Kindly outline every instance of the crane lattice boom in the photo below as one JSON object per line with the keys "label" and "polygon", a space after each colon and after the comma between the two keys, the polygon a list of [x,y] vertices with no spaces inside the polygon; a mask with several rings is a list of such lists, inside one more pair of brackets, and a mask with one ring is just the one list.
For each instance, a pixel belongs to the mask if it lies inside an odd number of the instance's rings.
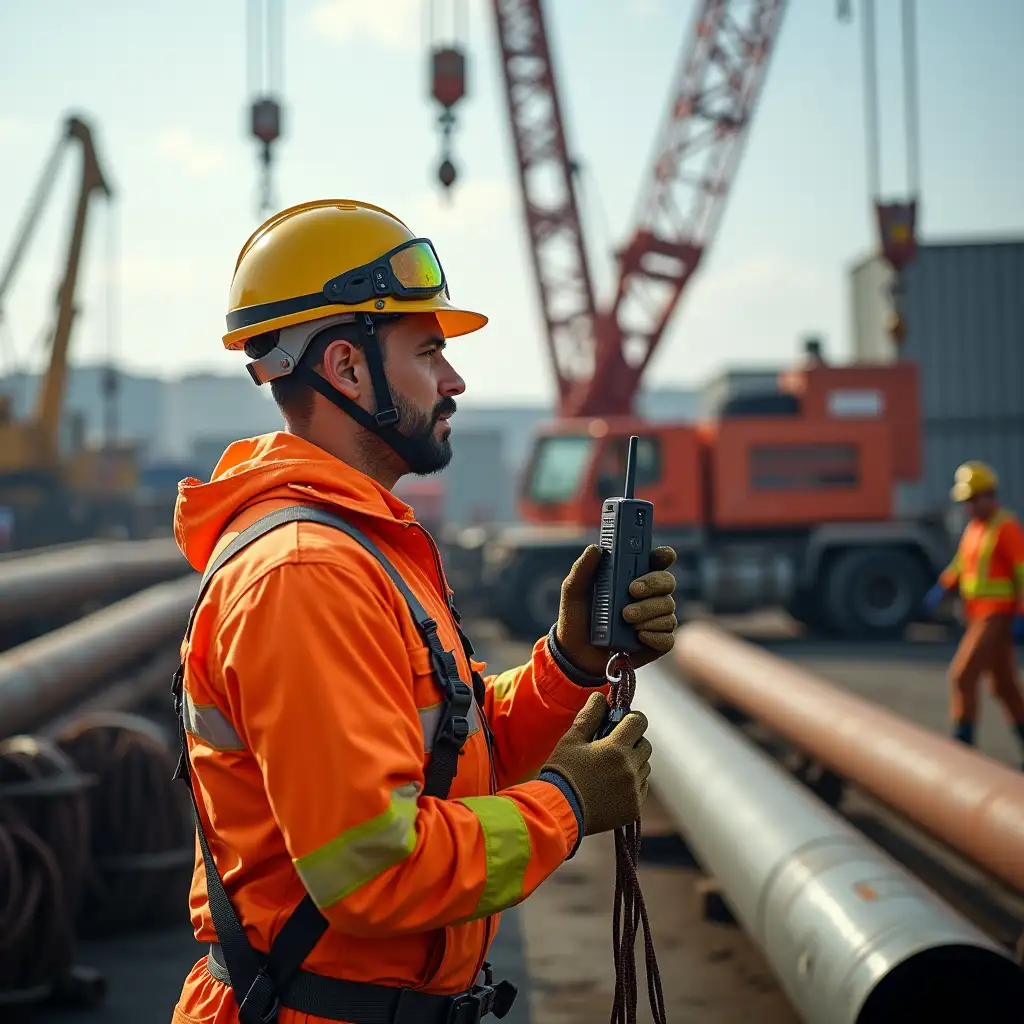
{"label": "crane lattice boom", "polygon": [[494,0],[494,9],[527,230],[550,356],[555,369],[560,403],[565,402],[571,382],[592,369],[595,309],[594,293],[585,248],[582,225],[573,185],[573,164],[570,160],[540,0]]}
{"label": "crane lattice boom", "polygon": [[610,307],[596,310],[579,213],[572,187],[573,164],[569,158],[540,0],[493,0],[531,251],[558,387],[560,415],[614,415],[631,413],[642,377],[684,289],[714,235],[732,181],[784,11],[785,0],[701,0],[637,206],[635,226],[619,256],[619,279]]}

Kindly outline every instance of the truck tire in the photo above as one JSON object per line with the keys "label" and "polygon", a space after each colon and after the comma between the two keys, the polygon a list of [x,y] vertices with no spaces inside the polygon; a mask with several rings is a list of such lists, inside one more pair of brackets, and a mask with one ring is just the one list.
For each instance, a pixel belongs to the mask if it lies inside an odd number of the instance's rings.
{"label": "truck tire", "polygon": [[822,582],[825,610],[830,624],[837,635],[850,640],[887,640],[899,638],[917,613],[928,583],[924,567],[919,559],[906,549],[893,547],[851,549],[840,554],[827,571],[827,576]]}
{"label": "truck tire", "polygon": [[506,575],[501,595],[495,595],[499,619],[513,639],[532,641],[547,633],[557,620],[562,583],[572,563],[574,554],[557,551],[531,552],[520,555],[512,572]]}

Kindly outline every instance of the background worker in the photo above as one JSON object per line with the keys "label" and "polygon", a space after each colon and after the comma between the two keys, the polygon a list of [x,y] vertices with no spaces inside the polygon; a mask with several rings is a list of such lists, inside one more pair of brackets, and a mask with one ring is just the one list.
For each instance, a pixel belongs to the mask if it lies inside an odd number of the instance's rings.
{"label": "background worker", "polygon": [[[279,213],[256,231],[240,252],[232,282],[225,347],[246,350],[253,379],[270,383],[287,429],[235,443],[226,450],[209,481],[183,480],[176,511],[175,536],[193,566],[207,574],[186,639],[180,698],[186,758],[178,768],[193,788],[203,860],[197,863],[190,904],[196,937],[213,945],[186,980],[173,1020],[180,1024],[268,1021],[433,1022],[470,1020],[509,1001],[507,988],[476,987],[501,911],[523,900],[575,851],[581,837],[634,821],[647,794],[650,750],[643,714],[629,714],[608,738],[592,742],[607,708],[604,672],[607,654],[589,644],[590,592],[600,553],[593,545],[581,554],[563,585],[558,620],[523,665],[487,679],[461,631],[436,545],[391,489],[401,475],[437,473],[452,458],[450,419],[466,386],[447,358],[445,339],[477,331],[487,318],[450,305],[448,286],[433,247],[391,214],[367,204],[340,200],[310,203]],[[675,625],[671,548],[655,550],[652,571],[632,584],[633,603],[623,612],[647,647],[634,664],[645,664],[671,650]],[[322,518],[280,523],[298,504]]]}
{"label": "background worker", "polygon": [[965,504],[971,518],[964,530],[955,557],[926,596],[926,604],[934,610],[948,593],[960,588],[967,628],[949,669],[953,736],[967,744],[973,744],[978,710],[978,684],[981,677],[988,673],[993,691],[1014,728],[1024,751],[1024,698],[1021,693],[1015,640],[1024,639],[1024,532],[1016,518],[1000,506],[997,498],[998,478],[989,465],[974,460],[958,467],[951,496],[954,501]]}

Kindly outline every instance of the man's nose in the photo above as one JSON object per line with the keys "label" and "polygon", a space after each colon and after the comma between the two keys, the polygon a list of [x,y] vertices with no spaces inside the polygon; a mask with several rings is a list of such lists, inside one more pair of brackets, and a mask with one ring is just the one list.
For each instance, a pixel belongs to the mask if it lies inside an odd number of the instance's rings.
{"label": "man's nose", "polygon": [[449,363],[446,367],[446,371],[441,377],[438,383],[438,393],[444,397],[454,397],[463,394],[466,389],[465,382]]}

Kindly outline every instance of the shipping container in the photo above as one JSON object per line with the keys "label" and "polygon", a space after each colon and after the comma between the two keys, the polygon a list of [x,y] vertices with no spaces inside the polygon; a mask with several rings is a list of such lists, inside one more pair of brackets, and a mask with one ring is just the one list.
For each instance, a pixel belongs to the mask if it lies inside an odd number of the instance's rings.
{"label": "shipping container", "polygon": [[[1004,503],[1024,515],[1024,240],[1010,240],[921,245],[916,261],[905,271],[903,308],[907,334],[898,358],[918,363],[920,372],[924,462],[921,482],[901,489],[900,509],[908,513],[941,511],[946,506],[953,473],[960,463],[972,458],[990,462],[999,474]],[[893,275],[877,256],[852,267],[850,278],[854,358],[861,361],[890,361],[898,356],[886,327],[892,311],[891,291]]]}
{"label": "shipping container", "polygon": [[[961,244],[923,245],[904,275],[904,307],[907,335],[899,357],[918,363],[921,368],[921,406],[926,419],[1022,417],[1022,383],[1024,379],[1024,240]],[[891,310],[891,275],[877,257],[858,264],[851,272],[851,305],[853,324],[853,353],[858,360],[889,361],[895,352],[884,327]]]}

